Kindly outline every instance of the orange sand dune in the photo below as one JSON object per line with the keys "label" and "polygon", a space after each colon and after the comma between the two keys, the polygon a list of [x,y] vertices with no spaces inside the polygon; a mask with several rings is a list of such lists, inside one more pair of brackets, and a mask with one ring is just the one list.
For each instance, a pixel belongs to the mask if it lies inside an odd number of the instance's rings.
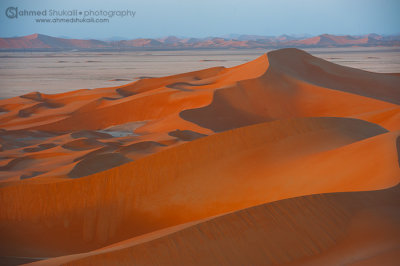
{"label": "orange sand dune", "polygon": [[[291,117],[318,116],[331,116],[350,117],[359,116],[368,121],[380,124],[392,130],[400,130],[399,106],[400,100],[400,78],[348,68],[330,63],[294,49],[285,49],[268,53],[270,67],[261,77],[239,81],[235,85],[214,91],[213,101],[208,105],[201,108],[185,110],[179,114],[182,118],[215,131],[220,131],[256,123]],[[392,110],[391,114],[384,117],[368,116],[372,113],[385,112]]]}
{"label": "orange sand dune", "polygon": [[[400,130],[400,109],[397,103],[400,80],[398,76],[368,72],[335,65],[296,49],[284,49],[268,53],[255,60],[233,68],[218,67],[166,77],[143,79],[120,87],[102,88],[91,90],[82,90],[52,95],[43,94],[36,92],[5,100],[0,100],[0,108],[7,112],[0,114],[0,123],[2,130],[0,136],[4,141],[0,146],[4,150],[2,166],[8,161],[31,155],[30,153],[43,149],[42,145],[55,145],[62,148],[59,152],[68,154],[62,164],[41,166],[32,173],[28,171],[9,171],[0,174],[1,186],[18,181],[21,177],[50,178],[69,178],[74,165],[85,158],[82,154],[71,154],[70,144],[75,143],[74,149],[88,150],[88,142],[97,151],[89,151],[87,156],[95,154],[104,157],[110,152],[117,152],[125,147],[144,141],[153,141],[167,145],[160,148],[150,149],[145,153],[139,152],[124,153],[119,157],[121,163],[126,161],[121,156],[134,160],[201,136],[262,122],[299,117],[353,117],[378,124],[391,131]],[[94,173],[118,164],[109,164],[109,167],[94,167],[90,173]],[[178,136],[173,132],[191,132],[189,136]],[[27,141],[28,133],[34,138]],[[87,138],[78,142],[76,138]],[[18,136],[22,131],[26,136]]]}
{"label": "orange sand dune", "polygon": [[[162,241],[174,241],[173,235],[214,223],[210,218],[234,212],[219,218],[247,214],[244,209],[277,201],[311,194],[386,189],[400,182],[400,76],[367,72],[333,64],[296,49],[283,49],[271,52],[245,64],[230,68],[218,67],[160,78],[147,78],[118,87],[81,90],[52,95],[36,92],[0,101],[0,254],[0,261],[58,256],[92,251],[121,241],[140,238],[141,243],[119,251],[85,255],[88,260],[98,262],[95,258],[124,261],[124,252],[143,253],[132,259],[144,264],[155,263],[169,251],[171,262],[192,263],[184,256],[179,260],[181,246],[158,249],[159,244],[143,235],[151,233]],[[374,209],[359,217],[371,217],[371,224],[362,224],[356,214],[340,216],[344,229],[330,224],[326,227],[316,226],[312,240],[301,229],[294,235],[286,236],[286,227],[280,227],[268,232],[274,241],[281,237],[300,237],[292,252],[288,242],[277,242],[280,248],[275,249],[268,244],[257,251],[244,250],[236,256],[239,261],[250,256],[272,262],[308,262],[316,264],[346,257],[360,239],[361,232],[374,232],[370,238],[365,238],[365,246],[358,247],[360,261],[371,263],[386,254],[393,257],[392,242],[386,240],[392,230],[395,237],[392,211],[379,213]],[[189,250],[193,260],[214,264],[231,262],[226,255],[234,250],[221,244],[230,243],[225,230],[235,226],[235,218],[226,218],[231,225],[221,227],[221,238],[211,233],[208,237],[222,240],[207,256]],[[350,200],[331,199],[334,206],[327,203],[324,196],[309,203],[318,207],[312,215],[332,218],[335,213],[365,212],[361,198],[352,205]],[[254,216],[267,224],[277,220],[281,226],[303,228],[304,219],[299,216],[291,216],[292,207],[280,207],[286,218],[270,212],[268,217],[260,213]],[[382,192],[350,195],[364,195],[366,203],[380,201],[395,190],[386,190]],[[370,258],[362,255],[382,238],[382,253]],[[163,253],[152,261],[141,247]],[[251,215],[246,218],[249,224],[236,231],[252,230]],[[309,207],[297,205],[300,212],[309,213]],[[385,225],[387,234],[376,229]],[[353,225],[365,229],[352,231]],[[235,247],[248,246],[245,241]],[[163,237],[157,231],[165,229]],[[183,239],[193,239],[183,234]]]}
{"label": "orange sand dune", "polygon": [[[1,246],[1,253],[22,256],[46,257],[87,251],[128,238],[170,226],[289,197],[325,192],[367,190],[390,187],[398,183],[400,171],[398,165],[396,143],[399,132],[388,132],[379,126],[360,120],[340,118],[300,118],[259,124],[209,136],[148,156],[128,164],[80,179],[56,183],[34,184],[34,179],[1,189],[0,208],[1,234],[8,244]],[[341,170],[337,171],[338,164]]]}
{"label": "orange sand dune", "polygon": [[[0,105],[4,109],[9,111],[0,119],[5,129],[30,129],[50,131],[91,130],[101,129],[111,126],[133,121],[152,120],[162,118],[185,109],[205,105],[211,100],[213,90],[243,79],[253,78],[265,72],[268,66],[267,56],[265,55],[254,61],[231,69],[213,68],[164,78],[150,79],[145,79],[117,88],[108,88],[92,90],[82,90],[72,94],[71,93],[56,95],[25,96],[21,98],[13,98]],[[21,117],[20,112],[24,106],[32,101],[35,106],[37,102],[41,103],[50,101],[58,103],[58,108],[31,109],[29,114]],[[176,89],[169,85],[188,79],[193,80],[195,91]],[[25,104],[15,110],[6,107],[11,104],[21,103],[21,99]]]}
{"label": "orange sand dune", "polygon": [[383,74],[369,72],[348,67],[340,66],[312,56],[303,51],[292,49],[282,49],[284,50],[273,51],[268,54],[268,58],[273,69],[298,79],[320,86],[348,92],[389,102],[397,104],[400,104],[399,83],[398,77]]}
{"label": "orange sand dune", "polygon": [[[156,265],[326,265],[371,265],[386,261],[389,266],[399,259],[400,231],[398,225],[400,221],[400,186],[380,191],[319,194],[283,200],[253,207],[195,223],[190,223],[134,238],[95,251],[47,260],[32,265]],[[365,264],[365,260],[372,263]]]}

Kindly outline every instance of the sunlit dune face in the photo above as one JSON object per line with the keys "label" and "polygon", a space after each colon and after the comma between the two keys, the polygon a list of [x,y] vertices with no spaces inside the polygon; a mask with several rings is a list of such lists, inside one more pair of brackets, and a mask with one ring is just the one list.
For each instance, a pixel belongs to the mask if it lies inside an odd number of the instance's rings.
{"label": "sunlit dune face", "polygon": [[[367,72],[333,64],[296,49],[284,49],[271,52],[245,64],[230,68],[218,67],[166,77],[142,79],[122,86],[69,92],[51,95],[36,92],[0,101],[0,239],[0,256],[44,258],[76,254],[40,262],[55,266],[67,262],[73,265],[98,264],[103,261],[133,264],[231,264],[235,261],[244,264],[309,263],[351,263],[350,251],[365,260],[365,249],[372,250],[375,258],[398,247],[398,186],[400,174],[400,76]],[[371,232],[373,237],[364,237],[362,232]]]}

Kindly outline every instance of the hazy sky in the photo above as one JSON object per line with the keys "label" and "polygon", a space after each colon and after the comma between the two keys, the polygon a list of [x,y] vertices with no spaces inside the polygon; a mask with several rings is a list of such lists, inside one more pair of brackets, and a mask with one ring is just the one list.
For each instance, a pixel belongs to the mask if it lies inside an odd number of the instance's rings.
{"label": "hazy sky", "polygon": [[[99,0],[95,1],[79,0],[0,0],[0,37],[8,37],[26,35],[34,33],[40,33],[55,36],[65,36],[79,38],[98,38],[102,39],[117,36],[128,38],[169,36],[170,35],[196,37],[219,36],[229,34],[249,34],[266,35],[299,34],[306,33],[316,35],[324,33],[337,34],[364,34],[368,33],[391,34],[400,33],[400,0],[394,0],[247,0],[144,0],[140,1],[132,0]],[[74,10],[83,11],[108,11],[127,10],[136,11],[135,17],[110,17],[108,23],[64,23],[54,22],[38,23],[35,19],[75,18],[74,14],[68,17],[50,16],[49,10]],[[25,16],[20,14],[17,18],[7,18],[6,12],[12,17],[16,11],[14,7],[18,7],[18,13],[24,10],[31,11],[40,11],[47,10],[46,16]],[[105,18],[100,15],[92,18]]]}

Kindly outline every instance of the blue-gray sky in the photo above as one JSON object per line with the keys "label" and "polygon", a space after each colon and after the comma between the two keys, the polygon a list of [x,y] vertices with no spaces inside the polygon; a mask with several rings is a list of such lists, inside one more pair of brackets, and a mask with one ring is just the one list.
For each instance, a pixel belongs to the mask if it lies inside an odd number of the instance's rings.
{"label": "blue-gray sky", "polygon": [[[40,33],[55,36],[65,36],[77,38],[95,38],[102,39],[118,36],[126,38],[177,36],[199,37],[220,36],[230,34],[254,34],[258,35],[307,34],[316,35],[325,33],[334,34],[351,34],[355,35],[368,33],[389,34],[400,34],[400,0],[256,0],[141,0],[99,0],[95,1],[79,0],[0,0],[0,37],[20,36],[35,33]],[[7,7],[18,7],[18,11],[25,10],[82,10],[103,10],[107,11],[120,10],[129,10],[136,11],[135,17],[112,17],[108,23],[41,23],[35,22],[35,17],[28,17],[21,15],[17,18],[7,18],[6,13]],[[51,18],[47,12],[45,18]],[[10,10],[11,16],[15,10]]]}

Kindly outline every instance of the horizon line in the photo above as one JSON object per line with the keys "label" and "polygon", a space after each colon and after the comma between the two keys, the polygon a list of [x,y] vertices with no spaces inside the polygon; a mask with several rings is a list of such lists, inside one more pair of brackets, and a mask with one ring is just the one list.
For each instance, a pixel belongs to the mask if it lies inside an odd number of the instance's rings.
{"label": "horizon line", "polygon": [[167,35],[159,37],[129,37],[119,36],[99,37],[95,38],[85,37],[76,37],[60,35],[57,36],[35,32],[31,34],[14,36],[8,37],[4,37],[0,36],[1,40],[2,39],[20,38],[35,35],[40,35],[52,37],[57,38],[68,39],[91,40],[97,40],[112,41],[112,39],[118,40],[120,41],[124,40],[147,39],[161,39],[165,38],[174,37],[180,39],[207,39],[211,38],[236,39],[232,36],[240,37],[241,36],[247,36],[270,37],[268,38],[274,37],[287,36],[295,38],[311,38],[325,35],[338,36],[347,36],[358,37],[375,34],[381,36],[399,36],[400,32],[391,34],[385,34],[373,32],[362,34],[341,34],[323,33],[315,35],[306,33],[298,34],[292,34],[284,33],[277,35],[248,34],[232,33],[228,34],[216,35],[212,35],[204,37],[181,36],[179,35]]}

